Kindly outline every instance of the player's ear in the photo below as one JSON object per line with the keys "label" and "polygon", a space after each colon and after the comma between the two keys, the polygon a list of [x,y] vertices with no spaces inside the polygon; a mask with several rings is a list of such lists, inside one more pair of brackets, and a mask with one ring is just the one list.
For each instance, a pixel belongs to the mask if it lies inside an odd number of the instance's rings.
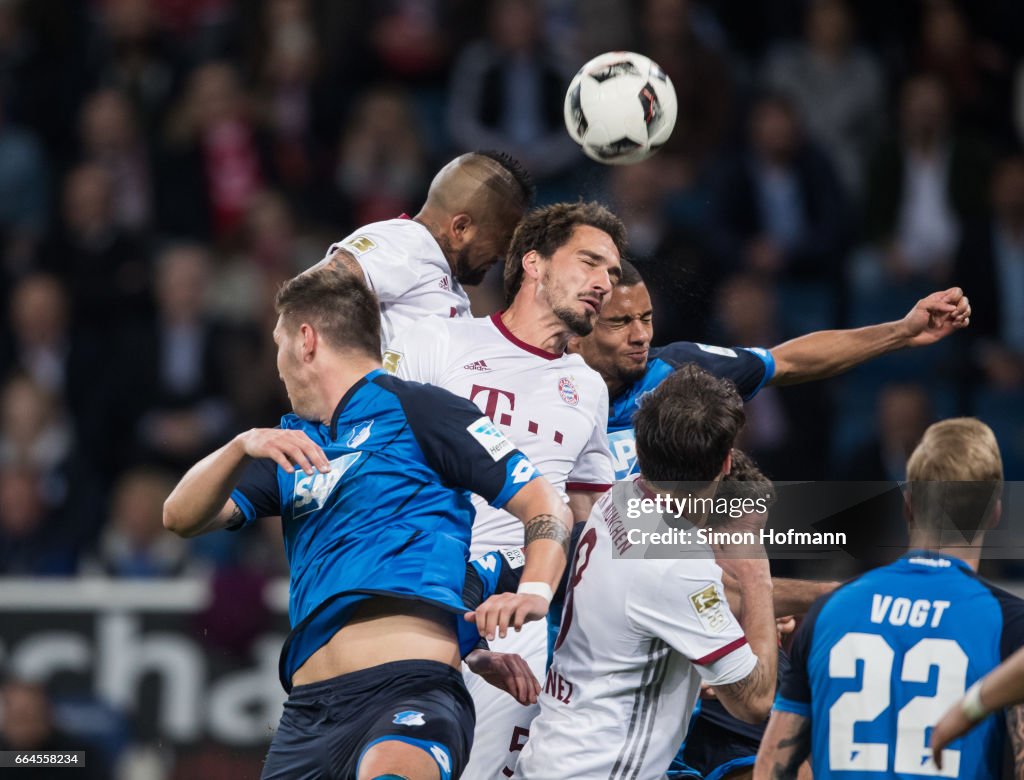
{"label": "player's ear", "polygon": [[475,236],[477,231],[477,226],[470,215],[465,213],[460,213],[452,216],[449,226],[450,233],[453,243],[456,248],[462,248],[471,242]]}
{"label": "player's ear", "polygon": [[993,529],[999,524],[1001,518],[1002,508],[1002,500],[997,498],[989,517],[987,519],[983,525],[981,530],[986,531]]}
{"label": "player's ear", "polygon": [[536,250],[531,250],[523,256],[522,261],[524,276],[527,276],[535,280],[539,279],[541,274],[540,263],[543,258]]}
{"label": "player's ear", "polygon": [[303,323],[300,327],[300,334],[302,338],[302,343],[301,354],[303,362],[309,362],[315,354],[318,343],[318,335],[315,329],[307,323]]}
{"label": "player's ear", "polygon": [[722,470],[721,475],[723,478],[729,475],[731,471],[733,460],[733,451],[734,450],[730,449],[724,461]]}

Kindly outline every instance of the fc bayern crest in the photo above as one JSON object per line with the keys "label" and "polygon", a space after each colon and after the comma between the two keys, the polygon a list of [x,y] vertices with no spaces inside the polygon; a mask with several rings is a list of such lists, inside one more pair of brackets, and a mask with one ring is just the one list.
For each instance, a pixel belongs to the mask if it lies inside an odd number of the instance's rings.
{"label": "fc bayern crest", "polygon": [[573,382],[570,378],[564,377],[559,380],[559,393],[563,401],[568,404],[574,406],[578,404],[579,400],[579,394]]}

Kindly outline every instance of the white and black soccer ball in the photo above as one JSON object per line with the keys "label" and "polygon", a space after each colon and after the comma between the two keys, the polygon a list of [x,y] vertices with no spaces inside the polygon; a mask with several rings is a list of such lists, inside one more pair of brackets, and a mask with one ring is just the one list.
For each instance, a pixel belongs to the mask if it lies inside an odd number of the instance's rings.
{"label": "white and black soccer ball", "polygon": [[616,165],[636,163],[650,156],[667,141],[674,127],[677,114],[677,98],[671,81],[662,69],[646,56],[631,52],[606,52],[587,62],[574,77],[567,92],[564,105],[564,116],[568,132],[590,158],[602,163]]}

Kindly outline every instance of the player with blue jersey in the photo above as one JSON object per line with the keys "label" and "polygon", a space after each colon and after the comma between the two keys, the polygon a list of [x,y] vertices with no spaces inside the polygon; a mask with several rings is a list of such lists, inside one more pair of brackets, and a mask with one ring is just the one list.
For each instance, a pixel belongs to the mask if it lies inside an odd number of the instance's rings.
{"label": "player with blue jersey", "polygon": [[636,267],[623,260],[622,275],[602,309],[591,334],[572,340],[569,350],[577,353],[606,380],[610,396],[608,433],[617,480],[636,472],[635,441],[631,420],[644,396],[683,364],[694,363],[716,376],[733,381],[745,402],[755,396],[764,386],[804,383],[834,376],[863,362],[898,349],[931,344],[968,325],[971,306],[960,287],[934,293],[919,301],[902,320],[849,330],[822,331],[808,334],[769,349],[746,347],[729,348],[680,341],[660,347],[651,347],[654,333],[652,300]]}
{"label": "player with blue jersey", "polygon": [[[911,551],[894,563],[861,576],[816,603],[796,634],[791,651],[791,669],[781,685],[757,759],[754,778],[795,778],[799,766],[810,755],[815,780],[940,777],[967,779],[1000,777],[1006,724],[1002,717],[992,718],[941,752],[941,768],[934,763],[928,735],[944,711],[963,696],[964,692],[1024,642],[1024,602],[975,575],[986,531],[999,523],[1003,474],[998,445],[991,430],[977,419],[957,418],[931,425],[908,461],[908,517]],[[1022,736],[1016,727],[1011,730],[1016,778],[1024,771]],[[1019,710],[1010,717],[1019,724]]]}
{"label": "player with blue jersey", "polygon": [[534,592],[556,586],[565,562],[570,520],[556,491],[473,404],[438,388],[405,382],[383,372],[380,365],[380,322],[376,299],[355,273],[327,267],[297,277],[282,287],[277,300],[278,367],[294,410],[276,429],[254,429],[241,435],[191,468],[165,503],[164,525],[185,537],[220,528],[239,528],[265,516],[281,516],[291,576],[289,613],[292,629],[281,655],[281,681],[290,694],[264,768],[263,778],[337,777],[358,780],[399,776],[415,780],[458,778],[468,754],[474,726],[473,706],[459,671],[461,655],[455,628],[465,608],[461,598],[473,513],[469,495],[476,492],[526,523],[526,568],[518,596],[505,596],[487,624],[500,631],[545,616],[548,601]]}

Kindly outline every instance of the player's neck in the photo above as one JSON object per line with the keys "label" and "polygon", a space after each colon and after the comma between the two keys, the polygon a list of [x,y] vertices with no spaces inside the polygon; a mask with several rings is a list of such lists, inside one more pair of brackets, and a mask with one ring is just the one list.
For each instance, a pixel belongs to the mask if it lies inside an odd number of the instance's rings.
{"label": "player's neck", "polygon": [[919,549],[931,551],[946,557],[959,559],[970,566],[972,570],[977,571],[979,566],[981,546],[983,542],[983,535],[979,533],[970,547],[964,547],[962,536],[959,545],[948,546],[944,547],[934,535],[915,532],[911,532],[909,549]]}
{"label": "player's neck", "polygon": [[519,295],[501,315],[501,320],[506,329],[519,340],[535,348],[557,355],[564,354],[570,339],[574,334],[563,321],[548,308],[539,306],[523,295]]}
{"label": "player's neck", "polygon": [[329,425],[340,402],[356,384],[360,382],[370,372],[381,367],[380,361],[366,356],[358,356],[346,355],[344,359],[322,370],[316,385],[318,400],[318,417],[323,424]]}

